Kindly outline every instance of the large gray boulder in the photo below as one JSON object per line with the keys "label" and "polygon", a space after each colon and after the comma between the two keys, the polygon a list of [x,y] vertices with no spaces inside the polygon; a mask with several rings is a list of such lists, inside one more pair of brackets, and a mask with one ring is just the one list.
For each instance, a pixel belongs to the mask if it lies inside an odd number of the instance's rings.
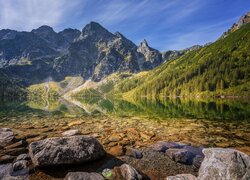
{"label": "large gray boulder", "polygon": [[11,144],[14,139],[14,134],[12,130],[8,128],[1,128],[0,131],[0,146],[4,147],[5,146]]}
{"label": "large gray boulder", "polygon": [[205,180],[233,180],[231,179],[238,180],[245,180],[250,179],[250,157],[247,155],[239,151],[231,149],[215,148],[209,148],[203,150],[205,157],[203,161],[199,170],[199,174],[198,179]]}
{"label": "large gray boulder", "polygon": [[66,175],[65,180],[104,180],[103,176],[99,175],[101,174],[95,173],[79,172],[70,172]]}
{"label": "large gray boulder", "polygon": [[65,164],[76,164],[88,162],[99,158],[106,154],[102,146],[98,141],[98,140],[92,137],[81,135],[77,136],[50,138],[43,140],[31,143],[29,146],[29,153],[33,163],[35,167],[38,166],[49,166]]}

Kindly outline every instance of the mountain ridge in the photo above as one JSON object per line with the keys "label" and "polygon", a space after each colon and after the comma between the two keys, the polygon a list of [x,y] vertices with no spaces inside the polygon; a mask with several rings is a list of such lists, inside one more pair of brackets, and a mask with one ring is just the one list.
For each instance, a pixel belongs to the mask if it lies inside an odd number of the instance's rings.
{"label": "mountain ridge", "polygon": [[[7,29],[5,30],[0,30],[0,69],[10,76],[19,77],[28,81],[30,80],[30,84],[38,83],[51,76],[57,81],[63,80],[67,76],[81,76],[85,79],[91,78],[95,81],[98,81],[104,78],[111,73],[126,71],[135,73],[144,70],[149,70],[161,64],[164,60],[162,54],[158,51],[152,48],[148,48],[147,53],[152,55],[147,55],[142,52],[138,51],[138,46],[119,32],[113,34],[96,22],[90,22],[81,31],[69,28],[59,32],[55,32],[52,27],[45,25],[42,26],[29,32],[21,32]],[[35,73],[35,69],[39,71],[44,71],[40,68],[45,68],[45,74],[35,74],[35,80],[29,79],[27,75]],[[24,73],[22,74],[17,71],[19,69]],[[30,65],[26,66],[21,67],[21,65]],[[22,62],[27,62],[26,64]]]}
{"label": "mountain ridge", "polygon": [[[11,79],[19,79],[22,86],[28,87],[32,85],[41,84],[46,83],[49,79],[66,88],[64,91],[62,87],[57,88],[64,93],[78,87],[80,83],[75,83],[79,77],[83,83],[89,80],[98,82],[115,73],[138,73],[142,71],[156,72],[155,76],[160,68],[170,61],[184,57],[188,57],[190,53],[197,54],[204,49],[209,48],[210,44],[203,46],[196,45],[180,51],[171,51],[161,52],[149,46],[147,41],[143,40],[138,46],[128,39],[120,32],[111,33],[97,22],[90,22],[81,31],[69,28],[56,33],[53,28],[45,25],[33,30],[30,32],[20,32],[8,29],[0,30],[0,72]],[[227,34],[224,38],[225,39],[243,26],[249,22],[249,13],[238,21],[237,29]],[[133,88],[137,83],[132,84],[127,81]],[[135,82],[140,82],[139,77],[137,77]],[[181,93],[173,93],[177,95]]]}

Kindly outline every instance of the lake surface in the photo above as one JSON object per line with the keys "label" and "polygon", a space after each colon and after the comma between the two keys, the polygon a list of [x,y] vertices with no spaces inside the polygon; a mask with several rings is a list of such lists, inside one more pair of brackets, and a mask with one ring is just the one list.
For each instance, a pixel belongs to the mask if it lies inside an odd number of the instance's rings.
{"label": "lake surface", "polygon": [[[140,148],[146,147],[151,144],[159,140],[176,141],[207,147],[233,147],[250,154],[250,101],[247,99],[216,99],[204,100],[170,99],[150,101],[145,99],[130,102],[123,100],[108,99],[97,97],[76,99],[69,101],[62,99],[52,101],[44,100],[40,100],[25,102],[0,102],[0,127],[8,127],[14,129],[20,136],[25,135],[31,135],[30,142],[48,137],[56,136],[60,136],[62,132],[68,129],[79,129],[84,134],[92,135],[98,138],[104,145],[107,150],[111,146],[108,142],[109,137],[119,134],[121,137],[121,141],[130,146]],[[129,140],[129,144],[124,142]]]}

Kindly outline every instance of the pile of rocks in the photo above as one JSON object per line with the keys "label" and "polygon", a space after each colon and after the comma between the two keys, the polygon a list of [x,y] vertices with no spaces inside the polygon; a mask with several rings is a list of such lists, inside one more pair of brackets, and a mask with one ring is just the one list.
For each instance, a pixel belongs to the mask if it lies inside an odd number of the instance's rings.
{"label": "pile of rocks", "polygon": [[0,131],[0,164],[12,162],[18,155],[23,153],[27,153],[27,142],[24,140],[16,138],[14,133],[11,129],[7,128],[1,128]]}
{"label": "pile of rocks", "polygon": [[[150,169],[152,164],[158,165],[158,168],[165,170],[164,165],[168,169],[172,167],[175,171],[175,166],[179,167],[180,171],[165,173],[169,176],[160,177],[169,180],[181,179],[188,180],[225,179],[250,179],[250,157],[242,152],[231,149],[215,148],[202,148],[180,143],[160,141],[150,147],[142,151],[132,148],[126,148],[124,156],[120,157],[121,165],[114,164],[108,168],[99,168],[92,172],[88,171],[67,171],[68,173],[63,176],[66,180],[85,179],[96,180],[111,179],[138,180],[152,178],[149,171],[145,170],[146,168]],[[108,156],[103,147],[96,138],[83,135],[77,130],[70,130],[63,133],[61,137],[54,137],[30,143],[28,147],[29,154],[21,152],[12,159],[10,163],[0,165],[0,179],[25,179],[29,178],[32,168],[46,168],[71,165],[80,165],[99,161]],[[8,147],[20,141],[16,141],[15,134],[9,129],[5,128],[0,129],[0,152],[4,153]],[[198,172],[190,171],[196,168]],[[181,172],[186,174],[177,174]]]}
{"label": "pile of rocks", "polygon": [[197,147],[185,144],[174,142],[170,142],[160,141],[150,147],[151,149],[164,153],[170,158],[174,161],[176,161],[176,162],[188,165],[192,165],[197,168],[199,168],[204,158],[204,155],[202,151],[204,149],[201,147]]}

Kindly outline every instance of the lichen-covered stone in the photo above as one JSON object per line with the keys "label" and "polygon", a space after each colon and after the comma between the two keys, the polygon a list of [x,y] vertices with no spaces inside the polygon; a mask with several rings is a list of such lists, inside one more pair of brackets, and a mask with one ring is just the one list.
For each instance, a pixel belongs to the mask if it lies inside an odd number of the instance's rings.
{"label": "lichen-covered stone", "polygon": [[238,180],[245,180],[250,179],[250,157],[247,155],[239,151],[233,149],[213,148],[209,148],[203,150],[205,157],[203,161],[199,170],[199,174],[198,179],[207,180],[224,180],[222,179],[229,180],[233,179]]}
{"label": "lichen-covered stone", "polygon": [[29,150],[30,156],[35,167],[36,166],[48,166],[64,164],[76,164],[83,163],[98,159],[103,156],[105,152],[102,146],[98,141],[98,140],[92,137],[88,136],[78,135],[80,136],[61,137],[55,138],[50,138],[40,141],[31,143],[29,146]]}

